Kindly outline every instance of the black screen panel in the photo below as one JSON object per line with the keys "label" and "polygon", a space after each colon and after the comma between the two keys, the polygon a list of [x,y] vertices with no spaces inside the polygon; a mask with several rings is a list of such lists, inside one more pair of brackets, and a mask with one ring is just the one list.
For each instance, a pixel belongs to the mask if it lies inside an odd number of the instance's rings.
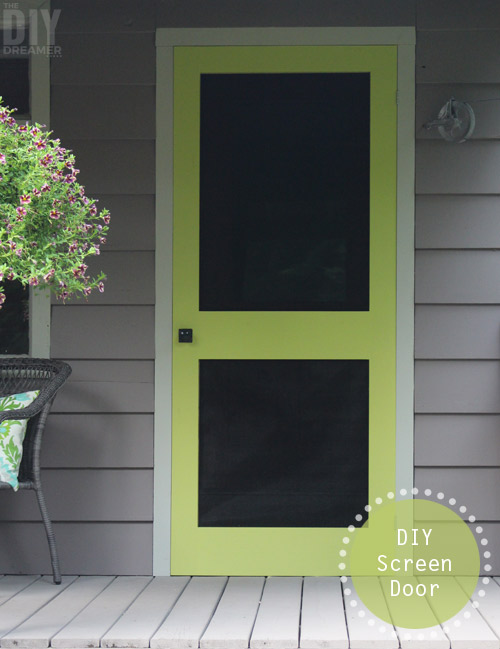
{"label": "black screen panel", "polygon": [[203,74],[201,80],[200,170],[200,310],[216,311],[249,310],[314,310],[353,311],[369,309],[369,201],[370,77],[368,73],[325,73],[321,74]]}
{"label": "black screen panel", "polygon": [[199,491],[199,526],[317,527],[339,527],[353,523],[355,515],[363,512],[368,499],[368,360],[201,360],[200,366]]}

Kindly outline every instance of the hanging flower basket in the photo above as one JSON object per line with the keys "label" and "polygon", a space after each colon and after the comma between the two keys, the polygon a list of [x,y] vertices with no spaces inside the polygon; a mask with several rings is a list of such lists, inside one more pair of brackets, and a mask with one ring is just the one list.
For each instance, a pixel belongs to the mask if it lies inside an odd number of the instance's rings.
{"label": "hanging flower basket", "polygon": [[100,246],[105,243],[110,219],[108,210],[97,211],[96,200],[86,197],[84,187],[76,181],[79,170],[75,168],[75,157],[70,151],[62,147],[59,139],[50,139],[51,132],[44,132],[40,125],[18,124],[12,116],[14,110],[3,105],[0,96],[0,309],[6,298],[2,286],[2,280],[18,280],[24,285],[51,289],[62,301],[71,296],[87,296],[95,289],[103,292],[105,276],[102,272],[95,277],[88,276],[88,257],[100,254]]}

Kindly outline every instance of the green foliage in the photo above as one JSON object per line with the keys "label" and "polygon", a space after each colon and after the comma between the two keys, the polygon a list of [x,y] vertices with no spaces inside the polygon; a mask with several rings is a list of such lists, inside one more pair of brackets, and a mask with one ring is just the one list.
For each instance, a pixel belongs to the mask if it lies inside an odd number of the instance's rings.
{"label": "green foliage", "polygon": [[87,197],[83,186],[78,183],[74,154],[61,146],[60,140],[50,138],[51,133],[43,131],[40,125],[18,125],[12,115],[14,110],[4,106],[0,97],[0,308],[5,299],[1,284],[3,279],[18,280],[24,285],[47,287],[63,300],[72,295],[88,296],[93,289],[103,292],[105,276],[101,273],[93,278],[87,274],[88,266],[85,262],[89,256],[100,254],[100,246],[105,243],[110,218],[107,210],[97,211],[96,200]]}

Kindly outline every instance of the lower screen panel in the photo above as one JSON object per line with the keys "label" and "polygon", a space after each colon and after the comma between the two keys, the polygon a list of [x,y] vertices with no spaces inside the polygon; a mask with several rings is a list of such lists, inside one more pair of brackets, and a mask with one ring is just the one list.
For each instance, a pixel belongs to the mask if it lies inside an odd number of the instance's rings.
{"label": "lower screen panel", "polygon": [[340,527],[352,524],[355,515],[363,512],[368,499],[368,419],[369,369],[368,360],[201,360],[200,365],[199,485],[199,527]]}

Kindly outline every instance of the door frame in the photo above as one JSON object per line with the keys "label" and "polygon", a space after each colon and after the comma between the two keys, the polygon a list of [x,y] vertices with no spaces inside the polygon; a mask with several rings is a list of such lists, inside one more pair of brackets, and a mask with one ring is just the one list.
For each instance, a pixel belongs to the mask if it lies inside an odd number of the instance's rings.
{"label": "door frame", "polygon": [[403,488],[409,491],[413,486],[414,461],[413,452],[414,322],[414,186],[415,148],[414,127],[415,105],[415,29],[411,27],[377,28],[310,27],[305,28],[159,28],[156,34],[157,60],[156,113],[156,243],[155,372],[155,410],[154,414],[155,444],[153,547],[153,575],[170,575],[171,457],[171,433],[172,343],[172,263],[173,195],[172,191],[173,163],[173,55],[176,46],[275,45],[394,45],[398,47],[397,136],[397,302],[396,345],[396,486],[398,495]]}

